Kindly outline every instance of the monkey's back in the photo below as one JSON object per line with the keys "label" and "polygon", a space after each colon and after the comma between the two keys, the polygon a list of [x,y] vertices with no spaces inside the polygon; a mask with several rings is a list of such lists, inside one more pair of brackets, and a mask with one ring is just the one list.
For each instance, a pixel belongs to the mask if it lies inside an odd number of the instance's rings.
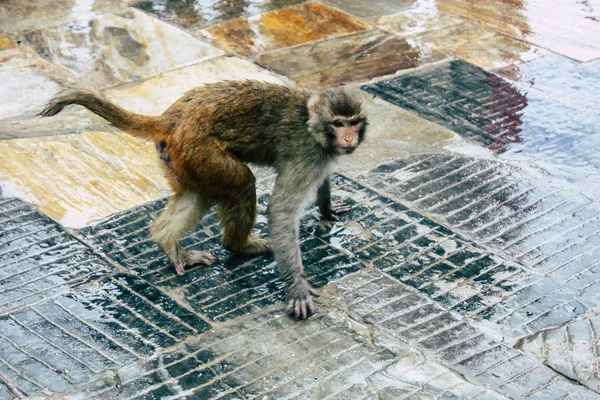
{"label": "monkey's back", "polygon": [[244,162],[262,165],[274,165],[278,158],[293,156],[293,154],[281,154],[281,149],[292,149],[300,144],[284,142],[297,142],[298,138],[294,132],[305,131],[308,118],[308,111],[306,104],[311,92],[258,81],[225,81],[199,87],[191,90],[171,106],[161,117],[166,128],[170,151],[186,148],[202,149],[205,145],[215,146],[215,141],[227,151]]}

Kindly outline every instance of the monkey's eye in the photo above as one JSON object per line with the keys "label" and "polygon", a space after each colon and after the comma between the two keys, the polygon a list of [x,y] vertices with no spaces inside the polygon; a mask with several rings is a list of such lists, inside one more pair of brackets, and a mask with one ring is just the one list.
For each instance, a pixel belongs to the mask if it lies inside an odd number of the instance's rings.
{"label": "monkey's eye", "polygon": [[338,120],[334,121],[332,123],[333,126],[338,128],[343,127],[343,122],[342,122]]}
{"label": "monkey's eye", "polygon": [[350,123],[351,126],[354,126],[358,125],[363,121],[359,120],[352,120]]}

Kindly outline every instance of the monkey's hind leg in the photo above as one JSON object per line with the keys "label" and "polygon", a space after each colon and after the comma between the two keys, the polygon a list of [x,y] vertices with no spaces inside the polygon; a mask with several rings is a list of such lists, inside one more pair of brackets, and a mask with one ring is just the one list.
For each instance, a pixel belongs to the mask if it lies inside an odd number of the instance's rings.
{"label": "monkey's hind leg", "polygon": [[272,252],[272,248],[269,240],[261,238],[253,237],[251,233],[256,219],[257,205],[255,182],[255,177],[246,165],[240,164],[245,168],[247,176],[247,185],[243,191],[233,198],[220,202],[218,206],[217,213],[223,231],[222,238],[222,244],[224,248],[236,254],[245,255],[258,255]]}
{"label": "monkey's hind leg", "polygon": [[182,236],[200,221],[209,210],[211,206],[210,202],[203,199],[195,192],[188,188],[183,188],[178,192],[169,200],[166,208],[160,215],[153,224],[151,228],[152,237],[163,251],[167,255],[174,267],[178,275],[183,276],[185,273],[185,267],[197,264],[210,265],[217,260],[213,255],[207,252],[199,251],[193,251],[189,252],[180,246],[179,241]]}

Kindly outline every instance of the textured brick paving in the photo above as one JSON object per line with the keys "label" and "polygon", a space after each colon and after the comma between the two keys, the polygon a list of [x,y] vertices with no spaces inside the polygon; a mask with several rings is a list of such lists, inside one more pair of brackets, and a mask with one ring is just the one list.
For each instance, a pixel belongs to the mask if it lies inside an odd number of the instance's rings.
{"label": "textured brick paving", "polygon": [[459,60],[453,60],[448,62],[364,87],[365,90],[397,105],[418,113],[431,121],[439,123],[461,134],[478,141],[495,149],[501,149],[504,143],[517,142],[523,140],[520,136],[521,128],[520,111],[528,105],[528,99],[506,81],[484,70]]}
{"label": "textured brick paving", "polygon": [[33,303],[66,292],[69,287],[103,273],[113,270],[112,266],[93,253],[85,245],[69,234],[57,224],[38,212],[28,204],[16,199],[0,199],[0,315],[6,314]]}
{"label": "textured brick paving", "polygon": [[[469,323],[470,319],[488,321],[508,338],[516,338],[564,323],[587,310],[586,302],[570,289],[487,250],[461,235],[355,181],[338,175],[334,180],[335,196],[353,205],[353,211],[334,224],[320,221],[314,208],[303,218],[301,233],[306,268],[311,282],[317,287],[361,270],[365,271],[341,282],[338,287],[347,293],[334,304],[347,304],[349,314],[425,351],[452,369],[483,385],[493,376],[499,392],[515,397],[535,394],[544,399],[546,391],[574,392],[571,384],[534,360],[490,337]],[[129,371],[128,362],[147,357],[175,345],[191,353],[189,339],[212,328],[208,321],[218,324],[209,336],[236,331],[235,325],[217,326],[282,302],[286,296],[272,257],[233,260],[219,245],[219,230],[212,215],[183,241],[186,247],[213,251],[221,257],[213,267],[194,267],[183,277],[177,277],[148,235],[148,225],[166,202],[160,201],[115,216],[95,226],[64,236],[103,265],[110,265],[87,279],[88,283],[70,282],[71,290],[50,301],[33,298],[35,304],[7,313],[0,321],[0,338],[7,342],[0,354],[8,378],[22,393],[31,393],[47,386],[52,392],[66,392],[108,370],[118,370],[120,379]],[[164,379],[151,361],[148,372],[115,387],[113,377],[85,390],[123,390],[131,396],[141,391],[149,398],[182,392],[259,396],[269,386],[277,399],[290,395],[320,399],[321,393],[338,392],[353,375],[366,379],[395,360],[396,354],[375,352],[348,356],[350,361],[334,365],[352,365],[345,373],[328,370],[335,384],[319,384],[301,374],[297,385],[268,386],[262,377],[255,386],[241,384],[248,381],[245,365],[266,357],[292,357],[271,350],[289,341],[275,332],[276,344],[267,347],[260,339],[256,345],[270,352],[258,357],[253,350],[235,368],[236,352],[212,350],[205,340],[200,340],[207,358],[197,356],[166,362],[169,379]],[[399,168],[414,173],[417,165],[433,167],[435,162],[452,164],[451,170],[458,171],[455,158],[440,156],[385,165],[375,170],[365,181],[376,187],[383,176],[397,175]],[[265,230],[264,210],[269,195],[261,195],[257,231]],[[272,175],[262,174],[259,185],[262,193],[272,186]],[[304,343],[302,330],[291,329],[290,343]],[[210,367],[215,359],[237,372]],[[407,393],[414,389],[403,383],[392,390]],[[47,343],[55,351],[38,353],[41,345]],[[17,243],[17,233],[13,228],[8,243]],[[403,193],[411,193],[407,188],[413,181],[405,179]],[[10,200],[4,203],[25,207],[23,203]],[[341,340],[341,350],[354,346]],[[490,365],[483,363],[487,356],[496,361]],[[317,322],[306,325],[307,329],[317,329]],[[249,340],[245,333],[236,335],[241,340]],[[447,169],[438,165],[434,171],[441,173]],[[360,389],[368,396],[371,386]],[[311,357],[306,362],[317,363],[319,359]],[[160,357],[172,357],[162,351]]]}
{"label": "textured brick paving", "polygon": [[[373,187],[390,193],[414,207],[425,211],[484,246],[491,246],[507,257],[590,299],[597,300],[598,279],[596,275],[598,268],[597,256],[600,251],[600,232],[598,224],[600,216],[600,204],[586,197],[558,187],[550,187],[530,178],[524,173],[494,161],[480,160],[458,156],[422,155],[383,165],[371,172],[365,179]],[[517,270],[507,268],[512,274],[516,274]]]}
{"label": "textured brick paving", "polygon": [[[203,1],[154,1],[24,2],[5,0],[0,8],[0,92],[0,138],[5,162],[0,169],[0,399],[174,399],[178,398],[265,399],[600,399],[598,341],[600,226],[600,115],[598,108],[597,16],[590,2],[529,1],[526,7],[521,2],[393,1],[328,0],[316,3],[292,0]],[[320,89],[343,83],[355,83],[379,99],[366,99],[372,137],[342,167],[346,172],[333,178],[334,198],[352,204],[353,210],[335,223],[323,221],[314,206],[301,219],[300,238],[307,277],[320,291],[317,314],[301,323],[285,314],[286,294],[273,257],[234,258],[220,246],[220,230],[214,213],[182,240],[185,248],[209,250],[220,258],[213,266],[194,266],[180,278],[150,238],[149,226],[166,204],[163,178],[149,167],[157,161],[153,146],[141,148],[137,139],[105,132],[115,129],[80,108],[69,109],[54,120],[40,120],[36,115],[50,96],[65,87],[93,85],[124,108],[150,115],[158,114],[191,87],[220,80],[249,78]],[[258,169],[259,212],[256,233],[268,236],[265,212],[274,180],[273,173]],[[25,197],[40,208],[9,196]]]}

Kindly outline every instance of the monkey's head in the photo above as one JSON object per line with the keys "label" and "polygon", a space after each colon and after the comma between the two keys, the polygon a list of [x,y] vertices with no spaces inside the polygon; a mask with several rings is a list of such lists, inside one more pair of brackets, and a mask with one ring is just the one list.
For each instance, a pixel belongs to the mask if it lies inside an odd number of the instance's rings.
{"label": "monkey's head", "polygon": [[336,155],[352,153],[363,140],[367,125],[367,119],[362,106],[362,99],[359,91],[340,88],[335,88],[311,95],[308,103],[309,119],[308,123],[309,131],[322,146],[329,152]]}

